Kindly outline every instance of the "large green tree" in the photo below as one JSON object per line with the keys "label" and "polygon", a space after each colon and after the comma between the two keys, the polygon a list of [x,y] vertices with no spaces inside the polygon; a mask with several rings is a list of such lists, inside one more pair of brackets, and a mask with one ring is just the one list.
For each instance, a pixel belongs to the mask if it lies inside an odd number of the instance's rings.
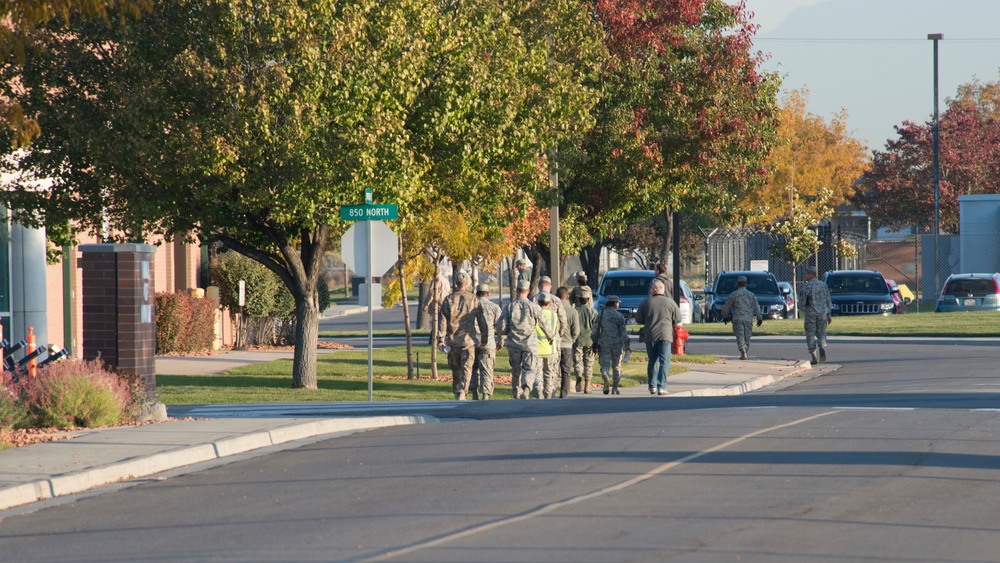
{"label": "large green tree", "polygon": [[743,3],[734,5],[718,0],[594,0],[594,13],[605,30],[610,59],[600,72],[601,101],[595,109],[596,126],[587,136],[572,174],[566,174],[563,188],[566,201],[588,210],[586,216],[595,244],[580,255],[593,274],[597,272],[594,259],[609,235],[623,230],[627,224],[674,212],[711,214],[721,222],[742,222],[740,202],[753,196],[767,178],[764,161],[776,138],[778,77],[760,71],[761,56],[752,49],[753,28]]}
{"label": "large green tree", "polygon": [[[52,225],[75,219],[79,227],[96,232],[106,220],[124,240],[158,234],[216,240],[274,270],[295,297],[297,326],[292,386],[316,388],[315,368],[318,315],[316,287],[322,252],[332,236],[347,227],[338,218],[339,205],[356,203],[365,187],[374,187],[376,200],[400,203],[402,220],[415,220],[438,203],[465,204],[487,218],[493,205],[535,195],[539,155],[561,136],[539,125],[548,118],[566,122],[586,111],[585,90],[561,83],[576,76],[563,71],[543,42],[527,39],[501,4],[491,0],[439,3],[416,0],[372,0],[297,2],[290,0],[180,0],[158,3],[140,20],[115,26],[102,19],[54,20],[37,43],[45,47],[27,53],[19,79],[23,83],[25,107],[44,126],[30,153],[20,156],[19,168],[55,180],[51,191],[35,192],[18,185],[4,194],[12,208],[37,213],[23,218]],[[584,101],[559,105],[560,96]]]}

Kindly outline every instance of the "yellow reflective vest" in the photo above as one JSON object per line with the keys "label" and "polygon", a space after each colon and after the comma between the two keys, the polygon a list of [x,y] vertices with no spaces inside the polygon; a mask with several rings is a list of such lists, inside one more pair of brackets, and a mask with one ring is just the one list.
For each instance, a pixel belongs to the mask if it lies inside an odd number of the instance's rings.
{"label": "yellow reflective vest", "polygon": [[[539,355],[542,356],[552,355],[556,352],[553,341],[546,338],[544,333],[540,327],[536,325],[536,334],[538,338],[539,346]],[[542,311],[543,318],[547,319],[553,334],[559,334],[560,327],[557,312],[551,309],[545,308]]]}

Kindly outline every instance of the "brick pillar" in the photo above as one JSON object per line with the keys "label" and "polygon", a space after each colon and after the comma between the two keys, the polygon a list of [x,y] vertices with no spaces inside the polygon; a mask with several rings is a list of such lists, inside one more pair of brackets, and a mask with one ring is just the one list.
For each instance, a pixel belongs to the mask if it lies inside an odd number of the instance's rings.
{"label": "brick pillar", "polygon": [[107,366],[142,377],[149,392],[155,392],[155,295],[152,263],[156,248],[149,244],[89,244],[79,246],[79,266],[82,270],[82,293],[83,309],[82,320],[83,358],[90,360],[100,357]]}

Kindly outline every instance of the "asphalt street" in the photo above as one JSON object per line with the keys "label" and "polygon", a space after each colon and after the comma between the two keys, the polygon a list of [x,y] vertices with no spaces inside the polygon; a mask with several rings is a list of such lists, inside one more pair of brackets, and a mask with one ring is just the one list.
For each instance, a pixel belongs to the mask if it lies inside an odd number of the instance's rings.
{"label": "asphalt street", "polygon": [[[0,515],[0,559],[14,561],[132,561],[219,560],[302,561],[760,561],[996,561],[1000,548],[1000,526],[993,500],[1000,494],[1000,385],[996,345],[871,344],[857,342],[831,347],[831,360],[844,366],[834,373],[740,397],[572,401],[503,401],[484,409],[454,408],[450,423],[390,428],[329,440],[98,495],[71,498],[34,513]],[[799,341],[761,339],[751,345],[752,356],[800,357],[804,347]],[[704,352],[726,354],[732,343],[704,342]]]}

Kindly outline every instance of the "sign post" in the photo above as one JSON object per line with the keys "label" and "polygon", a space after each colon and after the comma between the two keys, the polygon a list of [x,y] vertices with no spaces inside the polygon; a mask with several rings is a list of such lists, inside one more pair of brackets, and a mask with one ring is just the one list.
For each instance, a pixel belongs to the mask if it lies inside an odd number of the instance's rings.
{"label": "sign post", "polygon": [[[373,197],[371,189],[365,189],[365,205],[341,206],[340,211],[341,219],[345,221],[359,221],[365,223],[365,274],[368,302],[368,402],[373,401],[373,300],[374,296],[373,285],[373,225],[378,223],[385,227],[381,219],[392,220],[398,218],[398,207],[394,204],[373,204]],[[398,258],[398,249],[394,243],[391,248],[394,263]],[[353,240],[353,226],[345,236],[342,242],[349,237]],[[351,254],[352,262],[356,263],[358,258],[352,250]],[[387,256],[389,252],[380,253],[380,258]]]}

